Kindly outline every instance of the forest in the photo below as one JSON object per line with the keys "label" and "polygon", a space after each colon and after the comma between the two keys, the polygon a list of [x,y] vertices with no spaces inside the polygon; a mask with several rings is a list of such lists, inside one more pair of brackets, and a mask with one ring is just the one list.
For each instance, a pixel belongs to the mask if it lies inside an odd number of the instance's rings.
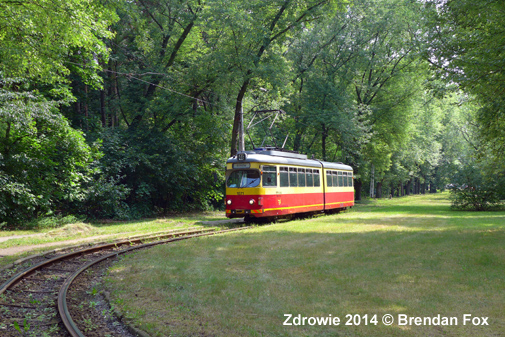
{"label": "forest", "polygon": [[[275,122],[272,138],[268,133],[269,119],[248,130],[254,144],[287,140],[285,148],[329,161],[342,162],[355,168],[355,200],[452,190],[455,197],[452,205],[487,210],[505,198],[505,2],[494,0],[263,0],[23,0],[0,0],[0,227],[15,227],[47,217],[77,216],[92,219],[133,219],[176,212],[223,209],[225,161],[236,153],[241,111],[247,126],[255,110],[281,109],[287,113]],[[253,149],[248,138],[245,149]]]}

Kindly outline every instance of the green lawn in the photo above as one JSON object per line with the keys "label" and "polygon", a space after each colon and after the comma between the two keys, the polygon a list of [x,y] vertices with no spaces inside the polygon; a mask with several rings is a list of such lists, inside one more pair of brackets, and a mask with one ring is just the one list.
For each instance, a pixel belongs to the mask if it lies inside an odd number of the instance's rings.
{"label": "green lawn", "polygon": [[[501,336],[505,335],[505,212],[450,212],[447,194],[436,194],[381,201],[360,205],[345,213],[258,227],[245,232],[202,238],[161,246],[126,257],[110,271],[106,284],[111,291],[113,300],[134,324],[152,335],[179,336],[339,336]],[[342,323],[337,326],[284,326],[285,314],[309,317],[339,317]],[[398,325],[398,314],[414,317],[456,317],[459,325]],[[471,322],[462,323],[464,314],[487,317],[489,326],[473,326]],[[346,326],[346,314],[361,315],[361,325]],[[381,318],[390,313],[396,321],[390,326],[383,325]],[[371,319],[375,314],[378,320],[376,325]],[[371,322],[366,326],[364,314]]]}

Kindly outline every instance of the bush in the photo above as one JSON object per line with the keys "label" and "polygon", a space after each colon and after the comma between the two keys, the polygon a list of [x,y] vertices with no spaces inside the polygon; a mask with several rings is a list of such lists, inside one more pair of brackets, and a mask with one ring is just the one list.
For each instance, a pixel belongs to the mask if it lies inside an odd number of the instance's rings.
{"label": "bush", "polygon": [[91,183],[87,190],[88,197],[83,208],[87,215],[96,218],[130,219],[150,216],[162,213],[212,209],[222,205],[224,185],[224,159],[217,155],[215,149],[206,147],[206,143],[193,143],[176,139],[169,134],[147,129],[138,128],[133,130],[109,129],[100,134],[103,157],[94,163],[98,172],[95,183]]}
{"label": "bush", "polygon": [[482,155],[480,158],[468,160],[454,173],[452,184],[448,185],[451,194],[452,208],[456,210],[466,210],[485,211],[498,206],[505,195],[502,187],[505,182],[504,168],[498,159],[491,155],[486,156]]}
{"label": "bush", "polygon": [[25,184],[17,182],[11,177],[0,172],[0,223],[4,223],[7,225],[12,225],[15,223],[19,223],[25,220],[32,218],[36,210],[44,204],[44,200],[36,196]]}
{"label": "bush", "polygon": [[68,224],[83,222],[84,218],[71,215],[64,216],[62,215],[58,215],[54,216],[43,217],[35,220],[30,221],[24,228],[31,229],[50,229],[62,227]]}
{"label": "bush", "polygon": [[458,187],[453,186],[450,190],[452,203],[451,208],[458,210],[466,210],[485,211],[497,206],[500,202],[500,198],[498,192],[491,186],[484,186],[472,187],[465,185]]}
{"label": "bush", "polygon": [[87,196],[81,206],[81,211],[87,216],[94,219],[107,218],[114,218],[122,220],[127,220],[131,218],[129,207],[126,203],[125,200],[130,191],[126,186],[119,183],[120,177],[107,177],[101,176],[96,180],[92,181],[88,187],[87,191]]}

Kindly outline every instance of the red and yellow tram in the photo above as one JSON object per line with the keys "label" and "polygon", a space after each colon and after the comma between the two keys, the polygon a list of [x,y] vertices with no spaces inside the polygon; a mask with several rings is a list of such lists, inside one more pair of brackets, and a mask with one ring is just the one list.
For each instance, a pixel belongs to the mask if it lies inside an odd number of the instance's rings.
{"label": "red and yellow tram", "polygon": [[243,217],[247,219],[287,217],[297,213],[305,213],[328,212],[354,206],[353,172],[352,167],[339,163],[326,162],[312,159],[308,159],[306,155],[266,148],[241,152],[227,161],[226,174],[226,217],[235,218]]}

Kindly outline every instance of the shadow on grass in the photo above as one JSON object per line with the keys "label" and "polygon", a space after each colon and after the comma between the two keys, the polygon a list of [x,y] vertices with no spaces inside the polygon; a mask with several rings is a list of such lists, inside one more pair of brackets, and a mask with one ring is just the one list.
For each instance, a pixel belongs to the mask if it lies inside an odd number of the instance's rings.
{"label": "shadow on grass", "polygon": [[471,215],[479,217],[482,214],[494,214],[498,215],[502,214],[505,215],[505,210],[498,208],[485,211],[461,210],[454,210],[448,205],[432,205],[428,204],[424,205],[378,205],[369,204],[363,205],[356,206],[360,211],[374,213],[391,213],[392,215],[397,214],[405,214],[432,215],[444,215],[450,217],[458,217]]}
{"label": "shadow on grass", "polygon": [[366,209],[367,212],[378,213],[382,212],[395,213],[421,214],[438,214],[452,212],[449,206],[441,205],[392,205],[390,206],[386,206],[370,207]]}

